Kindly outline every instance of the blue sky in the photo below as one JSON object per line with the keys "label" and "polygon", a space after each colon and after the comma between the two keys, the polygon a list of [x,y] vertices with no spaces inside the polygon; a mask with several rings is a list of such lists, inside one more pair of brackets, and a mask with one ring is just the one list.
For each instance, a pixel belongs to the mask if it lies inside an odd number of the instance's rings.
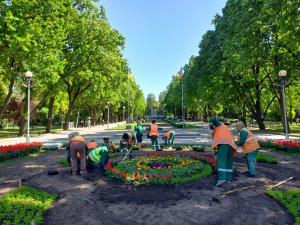
{"label": "blue sky", "polygon": [[129,61],[129,65],[136,82],[142,89],[146,98],[149,93],[154,93],[157,99],[161,91],[164,91],[171,80],[172,76],[177,74],[181,67],[188,63],[189,59],[192,55],[198,55],[199,50],[198,45],[206,31],[214,29],[214,26],[210,23],[216,14],[221,14],[222,10],[227,0],[131,0],[102,0],[95,4],[98,6],[103,5],[106,10],[108,20],[112,27],[118,29],[122,35],[126,38],[124,55]]}

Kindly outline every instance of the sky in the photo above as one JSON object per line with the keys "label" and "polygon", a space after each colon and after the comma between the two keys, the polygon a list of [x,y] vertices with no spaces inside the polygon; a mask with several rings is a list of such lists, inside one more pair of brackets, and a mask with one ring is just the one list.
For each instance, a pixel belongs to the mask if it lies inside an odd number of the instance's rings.
{"label": "sky", "polygon": [[188,63],[191,55],[198,55],[200,41],[207,30],[213,30],[212,20],[217,13],[221,14],[227,0],[129,0],[101,0],[95,5],[99,6],[102,5],[106,10],[106,14],[111,27],[117,29],[126,38],[123,56],[128,59],[131,70],[136,82],[142,89],[146,99],[149,93],[154,93],[158,101],[159,92],[165,91],[173,76],[177,74],[181,67]]}

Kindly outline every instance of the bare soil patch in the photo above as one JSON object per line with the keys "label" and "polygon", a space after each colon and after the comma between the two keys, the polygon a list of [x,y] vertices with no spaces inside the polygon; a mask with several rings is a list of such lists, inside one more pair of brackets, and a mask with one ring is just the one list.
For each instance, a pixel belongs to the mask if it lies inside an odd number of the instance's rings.
{"label": "bare soil patch", "polygon": [[[229,184],[225,184],[220,187],[214,187],[218,176],[212,175],[190,183],[168,186],[157,186],[129,185],[121,183],[114,179],[108,178],[100,168],[95,169],[89,169],[87,175],[70,175],[70,167],[56,162],[66,156],[66,151],[61,149],[42,154],[35,157],[5,165],[0,167],[0,195],[18,187],[18,179],[23,178],[23,185],[29,186],[55,194],[58,194],[58,198],[51,208],[45,212],[45,218],[43,224],[63,225],[87,224],[210,224],[294,224],[294,218],[278,203],[263,193],[265,189],[292,176],[296,177],[278,188],[283,189],[300,188],[300,159],[275,152],[264,150],[259,152],[279,159],[279,164],[257,163],[257,178],[247,178],[241,173],[235,173],[233,181]],[[241,151],[234,160],[234,167],[239,171],[245,171],[247,167]],[[224,192],[255,184],[255,188],[220,196]],[[46,171],[55,169],[62,172],[55,176],[48,176]],[[134,151],[134,156],[147,156],[147,150]],[[205,151],[205,155],[212,157],[213,151]],[[121,162],[121,155],[111,160]],[[40,171],[44,171],[35,175],[27,176]],[[187,151],[193,153],[199,154],[193,151]]]}

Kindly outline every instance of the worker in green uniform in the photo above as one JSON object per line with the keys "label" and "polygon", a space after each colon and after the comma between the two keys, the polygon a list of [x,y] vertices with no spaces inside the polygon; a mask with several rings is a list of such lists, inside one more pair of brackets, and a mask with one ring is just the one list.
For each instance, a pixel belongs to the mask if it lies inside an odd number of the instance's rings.
{"label": "worker in green uniform", "polygon": [[93,150],[89,153],[89,158],[93,163],[94,168],[97,168],[98,164],[99,165],[103,168],[105,168],[106,165],[109,161],[109,151],[112,152],[114,152],[114,145],[109,145],[108,147],[106,146],[102,146],[97,148]]}
{"label": "worker in green uniform", "polygon": [[174,143],[174,139],[176,136],[175,137],[176,133],[173,131],[171,130],[164,134],[163,138],[162,136],[162,140],[166,143],[164,144],[169,146],[168,150],[171,150]]}
{"label": "worker in green uniform", "polygon": [[210,124],[210,133],[212,134],[213,138],[212,149],[216,148],[217,146],[217,155],[218,177],[218,181],[216,185],[217,186],[218,186],[225,182],[230,183],[231,179],[232,179],[233,167],[233,157],[236,155],[237,151],[236,152],[237,147],[235,144],[232,132],[227,128],[225,124],[214,118],[210,118],[209,122]]}
{"label": "worker in green uniform", "polygon": [[141,147],[143,132],[143,127],[140,120],[139,122],[138,120],[137,126],[135,126],[134,131],[135,131],[135,135],[134,135],[137,141],[137,144]]}
{"label": "worker in green uniform", "polygon": [[242,121],[236,123],[236,128],[239,133],[237,137],[238,142],[236,146],[241,147],[245,155],[246,153],[246,162],[248,169],[249,170],[244,173],[248,177],[255,177],[255,162],[256,156],[258,153],[260,147],[256,139],[252,133],[247,129]]}

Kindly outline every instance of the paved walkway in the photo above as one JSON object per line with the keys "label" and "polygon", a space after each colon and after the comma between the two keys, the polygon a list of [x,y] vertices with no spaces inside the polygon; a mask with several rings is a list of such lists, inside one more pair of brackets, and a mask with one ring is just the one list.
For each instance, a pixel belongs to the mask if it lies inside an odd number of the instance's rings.
{"label": "paved walkway", "polygon": [[[60,133],[50,134],[45,134],[37,136],[31,138],[31,142],[61,141],[68,141],[68,134],[74,131],[78,132],[89,142],[94,139],[98,143],[102,143],[104,137],[108,137],[113,140],[114,143],[119,143],[120,138],[124,132],[126,132],[129,130],[107,130],[107,125],[103,126],[96,126],[89,129],[87,128],[76,128],[68,131],[64,131]],[[168,124],[159,124],[157,125],[163,129],[160,133],[160,137],[159,142],[162,143],[162,139],[161,138],[164,133],[171,129],[176,132],[175,144],[186,144],[184,143],[193,144],[212,144],[212,138],[209,132],[208,124],[203,124],[201,129],[190,129],[174,128]],[[273,134],[265,132],[258,131],[254,131],[255,136],[260,138],[281,139],[285,139],[285,134]],[[26,142],[26,137],[22,137],[20,138],[14,138],[0,139],[0,145],[5,145]],[[237,132],[234,126],[229,126],[233,133],[236,140]],[[109,124],[110,128],[119,126],[123,125],[123,122],[119,122],[121,123]],[[144,132],[143,141],[145,143],[151,143],[151,141],[146,138],[146,132]],[[296,140],[300,140],[300,137],[295,136],[291,136],[290,139]],[[199,124],[201,127],[200,123],[194,122],[186,122],[189,124],[194,125]],[[133,130],[130,130],[130,133],[133,134]]]}

